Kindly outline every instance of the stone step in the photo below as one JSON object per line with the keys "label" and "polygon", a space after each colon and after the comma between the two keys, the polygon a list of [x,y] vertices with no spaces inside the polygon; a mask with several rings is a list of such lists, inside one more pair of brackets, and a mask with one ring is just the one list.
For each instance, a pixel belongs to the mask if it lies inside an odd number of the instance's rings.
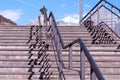
{"label": "stone step", "polygon": [[119,80],[120,78],[119,73],[118,75],[114,75],[110,74],[112,75],[104,75],[105,79],[108,80]]}
{"label": "stone step", "polygon": [[[105,49],[103,50],[103,49],[96,49],[95,51],[94,49],[89,50],[91,54],[95,56],[96,55],[97,56],[101,55],[101,56],[109,56],[110,55],[110,56],[119,56],[120,54],[119,52],[120,50],[118,49],[118,50],[117,49],[109,50],[109,49]],[[27,47],[26,47],[26,49],[25,48],[19,48],[18,46],[17,48],[2,48],[0,49],[0,53],[1,55],[9,55],[6,53],[9,52],[10,54],[13,54],[16,55],[16,51],[18,53],[18,55],[21,55],[21,52],[26,54],[25,55],[28,54],[29,50],[32,50]],[[62,55],[68,55],[69,54],[69,51],[68,50],[65,50],[66,49],[62,50],[63,52],[62,52]],[[78,53],[80,53],[80,50],[78,49],[77,50],[73,50],[73,55],[77,55]],[[54,52],[53,52],[54,50],[51,49],[51,50],[48,50],[48,52],[47,53],[52,54],[53,56]],[[37,53],[37,51],[39,51],[39,49],[33,49],[32,53]],[[106,54],[105,54],[106,53]],[[24,54],[23,55],[24,55]]]}
{"label": "stone step", "polygon": [[[8,43],[8,47],[11,44],[11,47],[12,45],[18,45],[19,44],[22,45],[23,42],[23,45],[28,44],[27,42],[28,42],[29,39],[23,39],[21,38],[21,39],[18,39],[18,38],[17,39],[8,39],[7,41],[6,39],[0,40],[0,44],[2,46],[2,45],[6,45],[7,46]],[[15,44],[11,44],[11,43],[15,43]],[[34,42],[33,42],[34,43]],[[6,44],[5,44],[6,43]],[[21,44],[20,44],[21,43]]]}
{"label": "stone step", "polygon": [[[9,73],[3,73],[4,75],[6,75],[6,76],[4,76],[4,78],[3,79],[5,79],[5,77],[7,77],[8,78],[9,77],[10,80],[12,78],[12,79],[28,79],[28,77],[30,76],[31,72],[24,72],[24,73],[11,73],[10,75]],[[71,77],[71,79],[73,79],[76,80],[76,78],[80,78],[80,75],[76,75],[76,74],[80,74],[77,71],[71,71],[72,73],[69,74],[69,73],[64,73],[64,75],[68,76],[69,75],[69,77]],[[40,77],[40,72],[34,73],[34,74],[31,79],[37,79],[38,80],[39,77]],[[56,75],[56,74],[53,74],[53,76],[50,77],[50,79],[52,79],[52,80],[59,80],[58,77],[56,79],[54,75]],[[2,75],[0,75],[0,77],[2,79]],[[66,78],[66,80],[69,80],[69,78],[68,79]],[[77,79],[77,80],[80,80],[80,79]],[[13,74],[14,76],[12,76]],[[70,76],[71,74],[72,76]],[[57,74],[57,75],[59,75]],[[77,76],[79,76],[77,77]],[[8,77],[7,76],[8,76]],[[54,76],[54,77],[53,77]],[[45,80],[45,79],[44,79]]]}
{"label": "stone step", "polygon": [[[14,56],[23,56],[23,57],[26,56],[26,57],[30,55],[30,54],[28,50],[25,50],[23,51],[23,50],[20,51],[20,50],[19,51],[16,51],[16,50],[9,50],[9,51],[7,50],[6,51],[3,50],[3,51],[0,51],[0,56],[6,56],[7,57],[8,56],[9,57],[9,56],[13,56],[14,57]],[[92,56],[96,56],[97,57],[97,56],[105,56],[106,57],[108,56],[108,57],[112,57],[112,56],[120,56],[120,53],[119,52],[112,52],[110,53],[110,52],[90,52]],[[80,52],[79,51],[73,52],[73,56],[75,56],[75,57],[80,56]],[[68,55],[70,54],[68,52],[63,51],[62,56],[66,56],[67,57],[67,60],[69,56]],[[46,53],[49,54],[49,56],[51,56],[51,57],[53,56],[54,57],[54,52],[53,51],[50,51]],[[33,56],[37,56],[38,53],[38,51],[32,51],[31,54],[33,54]],[[107,53],[105,54],[105,53]],[[68,57],[67,56],[68,56]]]}
{"label": "stone step", "polygon": [[[3,69],[5,73],[6,72],[8,72],[4,70],[13,69],[11,70],[16,69],[23,69],[21,70],[28,72],[26,70],[30,69],[28,68],[32,66],[30,65],[26,65],[28,64],[24,65],[21,63],[20,64],[22,65],[16,64],[12,64],[12,66],[8,64],[4,65],[1,65],[0,69]],[[118,67],[114,66],[116,67],[108,66],[110,67],[106,66],[108,67],[103,67],[102,65],[102,67],[98,65],[101,71],[104,75],[118,74],[120,74],[119,70],[120,71],[119,67],[120,68],[118,64]],[[41,68],[41,65],[34,65],[34,69],[38,69],[37,70]],[[89,67],[87,64],[86,69],[88,71],[86,74],[90,74],[88,72],[90,72]],[[55,71],[57,69],[51,69],[53,68],[57,68],[57,67],[53,65],[50,67],[52,68],[50,69]],[[81,68],[77,67],[73,67],[73,70],[78,70]],[[112,74],[111,71],[114,71]],[[66,69],[69,67],[64,68]],[[15,72],[16,72],[16,71],[15,70]],[[0,71],[0,73],[1,73],[1,72]]]}
{"label": "stone step", "polygon": [[[5,42],[7,43],[10,42],[15,42],[16,43],[15,41],[19,42],[17,43],[21,42],[28,42],[29,38],[25,38],[27,39],[21,37],[19,38],[15,38],[14,36],[12,40],[12,38],[10,39],[0,39],[1,43],[0,41],[1,44]],[[116,45],[112,44],[99,44],[101,45],[97,44],[93,44],[95,45],[102,46],[103,47],[107,45],[108,46],[118,46],[120,44],[114,44]],[[89,40],[84,40],[85,44],[87,44],[87,46],[89,46],[94,45],[90,43],[93,43]],[[32,44],[36,42],[36,39],[34,39],[29,42]],[[70,41],[72,40],[69,40],[65,41],[65,44],[72,42]],[[49,41],[49,44],[51,44],[51,41]],[[43,39],[44,42],[46,39]],[[6,38],[7,38],[7,37],[6,36]],[[69,41],[69,42],[68,43],[68,41]],[[78,45],[79,45],[79,44],[78,43]],[[77,47],[77,46],[76,45],[76,47]]]}
{"label": "stone step", "polygon": [[28,28],[21,28],[17,27],[19,28],[0,28],[0,31],[10,31],[8,30],[13,31],[30,31],[32,29]]}
{"label": "stone step", "polygon": [[[3,75],[0,75],[0,79],[5,79],[6,80],[7,79],[8,80],[9,77],[10,80],[14,79],[15,80],[24,80],[24,79],[28,80],[30,76],[32,73],[33,72],[27,72],[19,73],[15,72],[17,73],[3,73]],[[38,73],[34,73],[30,79],[39,80],[41,79],[39,79],[40,77],[40,72],[36,72]],[[50,79],[54,79],[55,78],[51,76]]]}
{"label": "stone step", "polygon": [[[26,55],[28,54],[24,55],[20,54],[22,55],[17,54],[19,55],[1,55],[0,57],[0,61],[16,61],[14,62],[18,61],[16,62],[23,61],[28,62],[32,59],[36,59],[39,57],[36,55],[32,56],[34,55],[28,55],[30,54]],[[120,60],[119,56],[100,56],[102,55],[97,56],[93,55],[95,56],[92,56],[95,61],[98,62],[104,62],[102,63],[106,62],[110,63],[111,62],[120,62]],[[72,57],[73,62],[80,62],[80,55],[75,55],[77,56],[73,55],[73,59]],[[63,57],[62,55],[62,59],[64,62],[68,62],[69,60],[69,56],[68,55],[64,55]],[[47,58],[51,60],[53,63],[55,60],[55,59],[54,55],[49,55]],[[86,60],[87,62],[87,57]],[[30,60],[29,58],[30,56]],[[101,58],[102,58],[102,59],[101,60]]]}
{"label": "stone step", "polygon": [[[36,43],[33,42],[32,44],[32,42],[27,44],[27,40],[7,40],[6,43],[8,42],[12,42],[16,41],[16,43],[16,44],[1,44],[4,42],[1,43],[0,48],[16,48],[19,47],[17,48],[27,47],[27,48],[32,45]],[[110,49],[117,49],[115,48],[119,45],[110,44],[96,45],[90,44],[86,42],[86,44],[84,45],[86,45],[88,49],[104,49],[102,50],[107,49],[109,48]],[[79,50],[80,44],[75,44],[72,46],[73,50]],[[35,47],[37,48],[41,43],[37,43]],[[24,43],[20,45],[21,44],[17,44],[18,41],[19,42],[20,41]],[[50,46],[49,44],[49,49],[53,49],[51,44]],[[3,41],[5,42],[4,39]],[[68,47],[67,50],[69,49]],[[0,41],[2,41],[1,39]],[[50,42],[49,43],[50,45]],[[66,43],[66,45],[67,45],[67,44]]]}
{"label": "stone step", "polygon": [[30,30],[2,30],[4,31],[0,30],[0,33],[3,34],[16,34],[14,33],[19,34],[19,33],[22,34],[22,33],[25,34],[29,34],[30,32]]}
{"label": "stone step", "polygon": [[0,28],[20,28],[21,29],[26,28],[30,28],[32,26],[20,25],[0,25]]}
{"label": "stone step", "polygon": [[[22,71],[19,71],[19,73],[14,73],[17,72],[16,70],[19,70],[19,68],[16,69],[12,69],[12,70],[15,70],[15,72],[12,71],[8,69],[3,69],[3,70],[9,70],[9,72],[8,71],[6,71],[8,73],[2,72],[2,75],[4,74],[4,75],[19,75],[20,76],[20,75],[30,75],[30,72],[27,72],[28,71],[28,69],[25,71],[25,69],[24,69],[24,73]],[[74,77],[75,75],[80,75],[80,72],[76,70],[64,70],[64,73],[66,77],[66,75],[68,76],[68,75],[73,75],[71,77]],[[108,75],[119,75],[120,73],[119,72],[116,72],[116,73],[111,73],[111,74],[108,74],[109,72],[103,73],[103,74],[108,76]],[[34,74],[34,75],[38,75],[38,73],[40,74],[39,72]],[[54,75],[58,74],[57,72],[56,73],[53,73]],[[1,73],[0,76],[1,76]],[[102,70],[102,69],[101,70]],[[103,70],[104,70],[104,69]],[[10,71],[11,71],[11,72]],[[10,72],[10,73],[9,72]]]}
{"label": "stone step", "polygon": [[28,41],[29,39],[29,37],[17,37],[19,38],[15,37],[3,37],[3,39],[0,39],[1,43],[3,42],[1,41],[5,42],[9,41],[7,42],[11,41],[12,43],[12,39],[14,43],[14,40],[18,41],[16,40],[21,41]]}
{"label": "stone step", "polygon": [[11,27],[15,27],[22,28],[20,27],[24,28],[27,28],[31,26],[25,25],[0,25],[0,27],[8,27],[6,28]]}
{"label": "stone step", "polygon": [[[26,51],[30,50],[30,48],[26,46],[23,47],[21,46],[16,47],[18,46],[9,46],[7,47],[0,47],[0,51],[6,50],[9,51]],[[108,48],[101,48],[103,47],[99,48],[93,48],[91,47],[87,49],[91,52],[98,52],[96,51],[103,52],[119,52],[119,49],[115,49],[114,47],[113,50],[111,46],[111,49],[107,47]],[[73,51],[78,51],[79,53],[80,49],[78,48],[76,48],[72,51],[75,52]],[[36,49],[32,49],[35,51],[39,51],[40,48],[34,48]],[[69,51],[64,49],[61,51],[67,51],[67,52]],[[49,51],[53,51],[51,48]]]}
{"label": "stone step", "polygon": [[[29,65],[27,64],[29,64],[31,59],[27,60],[15,60],[17,61],[10,59],[10,61],[5,60],[1,59],[2,60],[4,61],[0,61],[0,68],[27,68],[31,66]],[[106,62],[102,61],[104,62],[100,61],[102,62],[98,61],[98,63],[96,60],[96,64],[97,64],[99,68],[106,68],[104,69],[112,68],[110,69],[114,68],[118,68],[119,70],[120,66],[119,67],[120,63],[120,62],[116,62],[118,61],[114,62],[115,61],[112,62],[108,61],[110,62],[104,61]],[[78,69],[79,71],[80,67],[80,61],[75,61],[75,59],[72,63],[72,68],[77,70]],[[49,63],[51,66],[51,68],[57,68],[57,65],[55,60],[50,60]],[[69,68],[69,61],[65,60],[64,59],[64,63],[63,61],[65,68]],[[87,60],[85,63],[85,68],[87,69],[88,68],[89,70],[90,66],[90,64]],[[38,65],[35,65],[33,61],[31,64],[32,65],[34,65],[34,68],[39,68],[42,66]],[[39,59],[37,63],[41,62],[40,61]]]}
{"label": "stone step", "polygon": [[75,27],[63,26],[64,27],[61,26],[57,28],[60,30],[66,30],[64,29],[69,30],[75,30],[73,31],[78,30],[87,30],[83,27],[79,27],[75,26],[77,27],[73,26]]}
{"label": "stone step", "polygon": [[7,35],[3,34],[3,36],[1,33],[0,37],[4,38],[2,39],[7,38],[12,39],[13,37],[18,38],[24,38],[24,37],[28,38],[30,36],[27,34],[20,34],[22,35],[18,34],[11,34]]}
{"label": "stone step", "polygon": [[62,34],[66,34],[70,35],[75,34],[80,34],[78,35],[83,34],[90,34],[86,31],[78,32],[69,32],[65,31],[67,32],[59,32]]}

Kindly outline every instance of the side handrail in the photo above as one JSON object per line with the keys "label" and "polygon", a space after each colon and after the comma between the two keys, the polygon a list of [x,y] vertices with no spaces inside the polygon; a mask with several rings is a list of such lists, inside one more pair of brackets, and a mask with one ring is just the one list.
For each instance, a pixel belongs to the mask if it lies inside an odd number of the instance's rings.
{"label": "side handrail", "polygon": [[[101,5],[99,4],[103,5],[107,5],[106,4],[111,6],[111,8],[113,8],[119,12],[120,14],[120,9],[118,8],[117,7],[106,0],[100,0],[88,13],[84,16],[80,22],[81,23],[85,22],[83,21],[87,19],[86,18],[90,17],[92,13],[96,12],[93,10],[95,10]],[[105,4],[102,4],[103,1]],[[108,9],[111,11],[109,8]],[[106,8],[107,8],[107,7],[106,6]],[[113,12],[112,11],[112,13],[113,13]]]}
{"label": "side handrail", "polygon": [[120,18],[120,16],[108,8],[104,5],[101,5],[101,7],[103,7],[107,9],[109,11],[115,15],[119,18]]}
{"label": "side handrail", "polygon": [[[100,80],[105,80],[102,74],[97,66],[97,65],[89,52],[81,38],[79,38],[66,45],[65,46],[59,30],[55,21],[55,19],[52,12],[50,12],[50,14],[48,18],[45,20],[50,20],[48,19],[52,18],[52,22],[54,23],[53,27],[51,24],[51,30],[54,26],[55,27],[57,34],[55,35],[59,36],[56,38],[59,38],[60,42],[62,48],[64,49],[72,47],[75,43],[79,43],[80,46],[88,60],[91,66],[92,71],[95,73],[96,77]],[[85,72],[84,71],[82,75],[81,73],[81,79],[84,80],[85,80]],[[84,77],[82,77],[83,75]],[[46,13],[45,12],[45,14],[46,14]]]}
{"label": "side handrail", "polygon": [[91,16],[91,14],[97,7],[103,0],[100,0],[88,13],[81,19],[80,23],[82,23],[85,19],[86,21],[86,19],[90,14]]}
{"label": "side handrail", "polygon": [[[83,25],[88,19],[89,21],[90,17],[96,13],[99,9],[103,7],[115,15],[120,19],[120,16],[112,11],[110,9],[103,5],[100,5],[102,6],[98,6],[100,7],[98,8],[94,11],[95,12],[91,14],[91,16],[87,17],[85,21],[84,20]],[[114,31],[103,21],[101,21],[98,25],[102,23],[105,23],[103,24],[107,26],[105,27],[108,27],[120,40],[120,36]],[[120,10],[117,8],[116,8],[116,9]],[[110,3],[109,2],[109,4],[110,4]],[[112,5],[112,4],[111,3],[111,5]]]}

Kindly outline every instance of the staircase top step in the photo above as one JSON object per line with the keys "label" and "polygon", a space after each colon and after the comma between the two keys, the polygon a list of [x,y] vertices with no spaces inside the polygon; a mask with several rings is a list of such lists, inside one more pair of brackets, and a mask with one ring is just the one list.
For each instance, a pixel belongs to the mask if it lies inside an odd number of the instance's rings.
{"label": "staircase top step", "polygon": [[24,28],[23,27],[27,28],[31,26],[25,25],[0,25],[0,27],[15,27],[20,28],[18,27],[22,28],[20,27]]}

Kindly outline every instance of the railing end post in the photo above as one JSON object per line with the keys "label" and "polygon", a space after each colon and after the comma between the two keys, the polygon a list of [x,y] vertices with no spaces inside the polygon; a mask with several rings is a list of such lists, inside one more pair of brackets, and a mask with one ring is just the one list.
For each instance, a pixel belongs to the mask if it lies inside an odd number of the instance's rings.
{"label": "railing end post", "polygon": [[72,59],[73,55],[72,57],[72,46],[70,46],[69,49],[69,68],[71,71],[72,67],[72,61],[73,63]]}

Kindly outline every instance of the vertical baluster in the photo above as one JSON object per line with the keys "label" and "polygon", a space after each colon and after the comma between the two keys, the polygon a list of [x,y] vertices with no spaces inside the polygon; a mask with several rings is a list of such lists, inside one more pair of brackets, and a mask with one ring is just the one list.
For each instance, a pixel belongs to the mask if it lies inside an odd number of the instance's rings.
{"label": "vertical baluster", "polygon": [[[61,73],[62,70],[60,57],[60,49],[59,51],[60,48],[58,38],[59,37],[55,36],[55,39],[57,39],[56,43],[54,43],[58,45],[56,45],[57,47],[56,46],[57,50],[58,61],[59,73],[59,80],[62,80]],[[55,28],[54,27],[54,29],[55,29]],[[56,33],[55,32],[55,34],[56,34]]]}
{"label": "vertical baluster", "polygon": [[97,8],[97,24],[99,24],[100,20],[100,15],[99,14],[100,10],[99,9],[100,5],[98,5]]}
{"label": "vertical baluster", "polygon": [[[62,70],[62,56],[61,45],[59,39],[57,38],[58,41],[57,42],[58,49],[57,50],[59,59],[60,71]],[[57,37],[58,37],[58,36],[57,35]]]}
{"label": "vertical baluster", "polygon": [[112,10],[111,15],[111,28],[114,32],[113,23],[113,12],[112,14],[113,10],[113,6],[111,6],[111,12]]}
{"label": "vertical baluster", "polygon": [[97,79],[95,74],[91,66],[90,69],[91,73],[90,74],[91,80],[96,80]]}
{"label": "vertical baluster", "polygon": [[73,63],[72,58],[72,46],[70,46],[69,49],[69,69],[72,69],[72,61]]}
{"label": "vertical baluster", "polygon": [[81,80],[85,80],[85,55],[83,51],[82,52],[82,48],[81,47],[80,53],[81,65]]}

